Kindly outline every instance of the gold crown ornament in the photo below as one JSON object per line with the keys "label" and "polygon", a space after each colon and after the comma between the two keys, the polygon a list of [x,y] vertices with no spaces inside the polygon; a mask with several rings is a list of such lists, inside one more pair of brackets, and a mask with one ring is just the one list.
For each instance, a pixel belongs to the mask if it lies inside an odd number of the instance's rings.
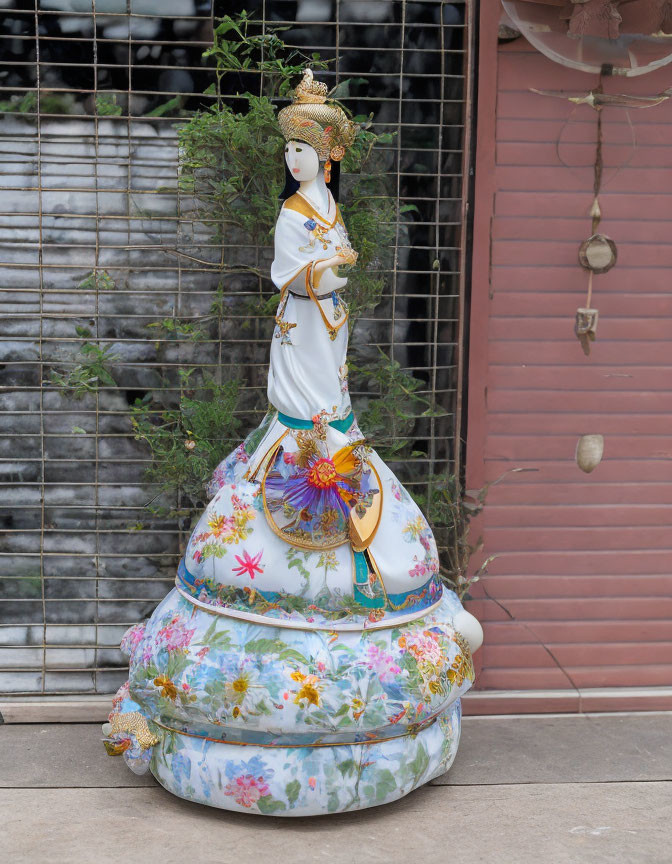
{"label": "gold crown ornament", "polygon": [[296,88],[293,103],[279,111],[278,120],[285,141],[298,140],[304,141],[314,148],[322,161],[332,159],[339,162],[344,156],[346,151],[354,142],[358,126],[347,118],[345,113],[337,104],[327,103],[327,85],[313,80],[313,74],[311,68],[306,68],[302,80]]}

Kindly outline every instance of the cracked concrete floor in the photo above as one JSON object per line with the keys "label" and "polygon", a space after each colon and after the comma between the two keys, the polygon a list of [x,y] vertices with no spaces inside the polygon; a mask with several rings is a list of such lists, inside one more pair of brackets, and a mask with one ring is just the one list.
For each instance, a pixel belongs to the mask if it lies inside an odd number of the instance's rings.
{"label": "cracked concrete floor", "polygon": [[104,864],[108,862],[260,864],[379,862],[390,864],[421,860],[507,864],[607,864],[670,864],[672,860],[672,713],[464,718],[460,751],[449,773],[394,804],[350,814],[293,819],[241,815],[195,805],[176,798],[158,786],[150,775],[135,777],[120,760],[105,756],[98,724],[28,724],[0,726],[0,804],[2,808],[1,859],[15,864]]}

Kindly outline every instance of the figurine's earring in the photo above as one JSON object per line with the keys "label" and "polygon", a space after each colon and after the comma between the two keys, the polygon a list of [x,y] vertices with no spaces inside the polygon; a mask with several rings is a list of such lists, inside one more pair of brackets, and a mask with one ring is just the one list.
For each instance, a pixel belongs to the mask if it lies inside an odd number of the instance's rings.
{"label": "figurine's earring", "polygon": [[331,180],[331,160],[327,159],[324,166],[324,180],[327,185]]}

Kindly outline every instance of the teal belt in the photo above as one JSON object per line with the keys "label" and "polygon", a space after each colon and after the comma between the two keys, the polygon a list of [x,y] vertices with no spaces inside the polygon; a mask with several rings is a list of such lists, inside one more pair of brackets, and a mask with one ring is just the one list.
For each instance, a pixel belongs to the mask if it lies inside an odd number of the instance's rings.
{"label": "teal belt", "polygon": [[[278,420],[284,425],[292,429],[312,429],[314,425],[312,420],[306,420],[290,417],[282,412],[278,412]],[[342,433],[346,433],[354,421],[354,412],[351,411],[347,418],[331,421],[328,424]]]}

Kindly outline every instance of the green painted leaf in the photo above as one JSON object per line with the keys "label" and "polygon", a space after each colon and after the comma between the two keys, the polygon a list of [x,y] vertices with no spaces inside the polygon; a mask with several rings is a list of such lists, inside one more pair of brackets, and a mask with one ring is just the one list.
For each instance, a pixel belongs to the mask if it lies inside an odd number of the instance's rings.
{"label": "green painted leaf", "polygon": [[302,663],[307,665],[309,663],[308,659],[301,654],[297,651],[293,649],[286,649],[281,651],[279,657],[282,660],[293,660],[296,662]]}
{"label": "green painted leaf", "polygon": [[217,633],[208,641],[208,645],[212,648],[221,649],[226,649],[230,647],[231,643],[231,637],[229,633],[225,632]]}
{"label": "green painted leaf", "polygon": [[409,768],[413,771],[415,778],[420,778],[427,768],[429,764],[429,758],[424,746],[420,742],[416,755],[410,764]]}
{"label": "green painted leaf", "polygon": [[395,777],[389,769],[383,769],[376,772],[375,778],[376,788],[375,793],[376,801],[381,803],[389,797],[397,788],[397,783]]}
{"label": "green painted leaf", "polygon": [[189,659],[189,657],[181,652],[171,652],[164,674],[173,681],[177,681],[188,666],[192,665],[193,661]]}
{"label": "green painted leaf", "polygon": [[285,647],[285,644],[279,640],[275,640],[266,638],[259,638],[261,639],[252,640],[245,644],[245,651],[249,653],[273,653],[277,652]]}
{"label": "green painted leaf", "polygon": [[301,788],[301,784],[299,780],[295,779],[286,784],[285,792],[290,806],[294,804],[298,798],[299,793]]}
{"label": "green painted leaf", "polygon": [[351,758],[340,762],[337,766],[343,777],[344,777],[348,774],[354,773],[355,769],[355,761]]}
{"label": "green painted leaf", "polygon": [[214,634],[216,629],[217,624],[217,620],[215,619],[208,628],[203,638],[203,643],[207,644]]}
{"label": "green painted leaf", "polygon": [[269,795],[261,797],[258,801],[257,805],[260,811],[265,814],[270,814],[277,811],[286,809],[286,805],[283,802]]}

